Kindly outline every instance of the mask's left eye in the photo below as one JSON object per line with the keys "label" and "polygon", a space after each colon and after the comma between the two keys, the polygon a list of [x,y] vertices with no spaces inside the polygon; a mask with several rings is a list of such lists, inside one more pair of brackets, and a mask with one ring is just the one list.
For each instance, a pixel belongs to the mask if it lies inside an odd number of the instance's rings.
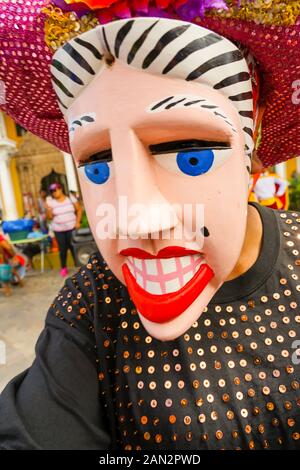
{"label": "mask's left eye", "polygon": [[232,150],[228,142],[221,142],[194,140],[184,140],[180,141],[173,141],[148,146],[155,160],[163,167],[167,170],[178,174],[182,174],[193,177],[202,175],[211,171],[224,163],[229,158],[232,153]]}
{"label": "mask's left eye", "polygon": [[200,150],[185,152],[178,152],[176,159],[178,168],[185,174],[191,176],[198,176],[202,174],[207,173],[211,168],[214,162],[214,152],[210,149],[206,149],[204,150]]}
{"label": "mask's left eye", "polygon": [[190,176],[199,176],[208,173],[224,163],[229,158],[232,153],[232,149],[202,149],[198,150],[194,150],[167,154],[155,155],[154,157],[161,166],[170,171],[179,174],[184,174]]}
{"label": "mask's left eye", "polygon": [[90,163],[83,166],[79,168],[79,171],[83,172],[84,174],[88,179],[90,181],[95,184],[104,184],[109,178],[110,174],[110,170],[109,166],[107,162],[97,162],[93,163]]}

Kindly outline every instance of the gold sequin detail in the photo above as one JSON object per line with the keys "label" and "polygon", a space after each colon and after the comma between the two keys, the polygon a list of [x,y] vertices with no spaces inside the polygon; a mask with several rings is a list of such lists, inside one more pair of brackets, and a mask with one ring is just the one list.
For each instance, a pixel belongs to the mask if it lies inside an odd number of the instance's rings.
{"label": "gold sequin detail", "polygon": [[[51,4],[46,7],[42,8],[42,12],[46,15],[45,26],[45,41],[48,46],[54,53],[58,48],[71,39],[95,27],[99,24],[98,20],[94,13],[89,13],[79,18],[77,16],[74,12],[64,12],[59,8]],[[91,265],[86,267],[91,270]]]}

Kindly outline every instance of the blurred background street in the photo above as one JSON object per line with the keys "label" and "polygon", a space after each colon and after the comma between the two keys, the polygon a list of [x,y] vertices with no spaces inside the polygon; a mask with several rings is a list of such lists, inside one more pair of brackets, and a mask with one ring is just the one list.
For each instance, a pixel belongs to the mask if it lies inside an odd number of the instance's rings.
{"label": "blurred background street", "polygon": [[[4,342],[6,349],[6,364],[0,364],[0,392],[10,379],[25,369],[32,363],[34,356],[34,347],[39,334],[43,328],[45,318],[49,307],[57,293],[65,281],[58,275],[57,270],[49,270],[44,273],[26,277],[24,281],[24,287],[17,286],[14,289],[12,297],[6,297],[0,293],[0,340]],[[70,273],[70,276],[75,270],[74,268]]]}

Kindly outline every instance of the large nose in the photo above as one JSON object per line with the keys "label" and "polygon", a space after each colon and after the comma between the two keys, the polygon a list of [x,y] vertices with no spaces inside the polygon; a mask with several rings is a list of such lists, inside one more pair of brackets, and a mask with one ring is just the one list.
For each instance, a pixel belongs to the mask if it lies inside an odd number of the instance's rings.
{"label": "large nose", "polygon": [[114,168],[118,212],[117,223],[117,230],[120,235],[131,237],[139,237],[147,235],[156,234],[171,229],[177,225],[178,219],[175,210],[160,192],[155,180],[155,174],[151,160],[152,157],[146,147],[140,140],[132,129],[119,129],[116,131],[111,131],[111,143]]}

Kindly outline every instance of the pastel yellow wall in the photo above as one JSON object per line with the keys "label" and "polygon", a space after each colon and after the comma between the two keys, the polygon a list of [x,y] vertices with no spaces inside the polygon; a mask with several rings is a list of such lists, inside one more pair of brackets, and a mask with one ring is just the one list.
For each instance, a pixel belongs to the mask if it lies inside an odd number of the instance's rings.
{"label": "pastel yellow wall", "polygon": [[[10,161],[10,168],[11,174],[14,190],[16,201],[17,209],[19,217],[23,217],[24,213],[22,194],[20,188],[20,184],[18,174],[16,167],[16,158],[12,157]],[[22,139],[22,138],[17,135],[15,122],[3,112],[4,116],[4,120],[6,128],[7,136],[10,139],[15,141],[18,147]],[[2,199],[3,201],[3,194]]]}
{"label": "pastel yellow wall", "polygon": [[21,191],[20,186],[18,174],[16,166],[16,158],[12,157],[10,161],[10,168],[12,180],[13,184],[16,203],[18,214],[19,217],[23,217],[24,213],[23,200]]}
{"label": "pastel yellow wall", "polygon": [[287,179],[291,178],[293,172],[297,170],[296,158],[289,160],[286,163],[286,171]]}
{"label": "pastel yellow wall", "polygon": [[13,140],[16,142],[17,146],[19,145],[22,139],[22,137],[20,137],[17,135],[15,122],[14,122],[12,118],[4,113],[3,112],[4,118],[4,120],[6,128],[7,136],[8,138]]}

